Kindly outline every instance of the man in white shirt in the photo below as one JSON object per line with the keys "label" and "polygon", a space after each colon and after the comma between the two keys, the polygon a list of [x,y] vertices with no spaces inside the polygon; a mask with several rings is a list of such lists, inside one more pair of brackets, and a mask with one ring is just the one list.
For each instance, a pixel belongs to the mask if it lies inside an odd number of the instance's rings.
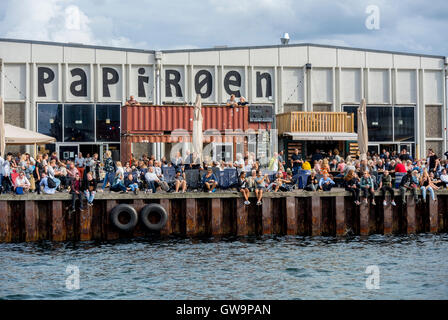
{"label": "man in white shirt", "polygon": [[447,187],[448,185],[448,176],[447,171],[446,169],[442,169],[442,172],[440,176],[440,179],[443,184],[444,187]]}
{"label": "man in white shirt", "polygon": [[21,188],[24,190],[22,191],[28,192],[30,188],[31,185],[29,181],[24,174],[24,172],[22,171],[18,174],[20,175],[16,178],[15,185],[14,189]]}
{"label": "man in white shirt", "polygon": [[156,193],[156,190],[158,186],[159,186],[161,181],[160,180],[157,176],[157,175],[154,171],[154,167],[150,167],[149,166],[148,171],[145,175],[145,178],[148,184],[148,190],[151,190],[152,193]]}

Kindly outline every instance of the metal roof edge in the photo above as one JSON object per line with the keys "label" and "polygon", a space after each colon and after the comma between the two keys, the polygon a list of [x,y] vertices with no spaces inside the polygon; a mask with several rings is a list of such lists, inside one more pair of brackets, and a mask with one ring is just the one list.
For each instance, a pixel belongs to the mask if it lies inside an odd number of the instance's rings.
{"label": "metal roof edge", "polygon": [[416,53],[385,50],[340,46],[319,44],[307,43],[297,43],[285,45],[270,45],[248,46],[223,47],[211,48],[182,49],[162,50],[152,50],[129,48],[123,48],[104,46],[92,45],[73,43],[66,43],[45,41],[18,39],[0,38],[0,42],[7,42],[24,43],[46,45],[57,45],[67,47],[72,47],[96,49],[122,51],[154,54],[159,51],[163,53],[176,53],[183,52],[187,53],[192,52],[220,51],[237,50],[265,49],[274,48],[300,47],[307,46],[326,48],[346,50],[350,50],[370,52],[413,56],[434,58],[441,59],[445,59],[445,56],[441,55],[422,54]]}
{"label": "metal roof edge", "polygon": [[130,52],[149,53],[153,54],[157,51],[155,50],[138,49],[132,48],[122,48],[106,46],[92,45],[85,44],[79,43],[69,43],[71,42],[66,43],[58,42],[42,41],[34,40],[16,39],[0,38],[0,42],[4,42],[25,43],[31,44],[48,45],[52,45],[68,47],[73,47],[93,49],[107,50],[124,51]]}

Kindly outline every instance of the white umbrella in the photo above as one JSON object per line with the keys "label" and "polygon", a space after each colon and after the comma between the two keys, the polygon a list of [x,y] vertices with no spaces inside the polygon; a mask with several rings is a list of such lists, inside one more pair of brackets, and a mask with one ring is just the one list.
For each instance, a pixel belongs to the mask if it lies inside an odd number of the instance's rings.
{"label": "white umbrella", "polygon": [[194,108],[193,129],[193,137],[192,141],[193,147],[193,152],[196,152],[198,156],[202,163],[203,138],[202,124],[203,120],[201,109],[202,107],[201,99],[201,95],[197,94],[196,100]]}
{"label": "white umbrella", "polygon": [[0,97],[0,156],[5,157],[4,155],[5,147],[5,137],[4,118],[4,105],[2,97]]}
{"label": "white umbrella", "polygon": [[368,128],[366,111],[366,102],[364,98],[363,98],[357,112],[358,117],[357,122],[358,145],[359,150],[360,154],[360,160],[366,160],[367,158],[368,144]]}

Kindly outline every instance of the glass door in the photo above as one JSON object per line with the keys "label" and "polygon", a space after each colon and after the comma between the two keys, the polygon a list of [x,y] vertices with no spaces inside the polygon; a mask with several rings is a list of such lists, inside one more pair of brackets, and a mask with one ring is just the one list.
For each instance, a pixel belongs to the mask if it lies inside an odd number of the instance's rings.
{"label": "glass door", "polygon": [[78,145],[59,145],[59,159],[62,160],[74,160],[78,153],[79,152]]}

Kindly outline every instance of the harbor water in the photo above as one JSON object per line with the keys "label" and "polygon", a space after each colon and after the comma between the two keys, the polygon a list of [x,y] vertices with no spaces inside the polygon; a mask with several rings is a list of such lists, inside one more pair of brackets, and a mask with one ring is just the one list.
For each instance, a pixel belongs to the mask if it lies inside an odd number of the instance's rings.
{"label": "harbor water", "polygon": [[17,243],[0,243],[0,299],[448,299],[448,234],[421,234],[408,236],[390,236],[374,235],[365,238],[357,237],[342,239],[326,237],[280,237],[212,239],[195,240],[189,239],[137,239],[113,242]]}

